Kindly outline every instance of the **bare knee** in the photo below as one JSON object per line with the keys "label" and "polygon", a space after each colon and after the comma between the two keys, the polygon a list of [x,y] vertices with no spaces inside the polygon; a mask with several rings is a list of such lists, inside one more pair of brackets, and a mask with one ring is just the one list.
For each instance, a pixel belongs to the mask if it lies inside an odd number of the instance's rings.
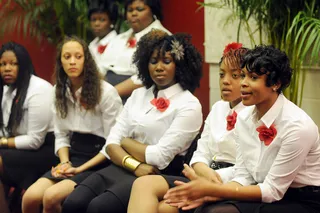
{"label": "bare knee", "polygon": [[60,205],[61,200],[57,199],[59,196],[59,190],[54,186],[53,186],[49,188],[44,192],[42,203],[43,201],[43,208],[47,210],[57,209],[56,208],[57,205]]}
{"label": "bare knee", "polygon": [[158,197],[158,198],[162,198],[169,188],[169,187],[166,181],[162,176],[156,175],[148,175],[146,176],[140,177],[134,181],[133,188],[132,186],[132,191],[138,192],[139,194],[141,193],[145,193],[150,195],[154,195]]}
{"label": "bare knee", "polygon": [[41,203],[42,205],[43,194],[41,190],[36,186],[38,185],[32,185],[27,189],[22,198],[22,210],[24,213],[29,212],[34,212],[34,209],[40,209]]}

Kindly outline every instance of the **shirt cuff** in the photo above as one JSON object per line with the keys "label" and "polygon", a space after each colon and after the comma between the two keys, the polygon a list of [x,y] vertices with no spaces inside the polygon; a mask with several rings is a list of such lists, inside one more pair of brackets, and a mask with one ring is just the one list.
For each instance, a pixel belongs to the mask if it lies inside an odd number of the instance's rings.
{"label": "shirt cuff", "polygon": [[159,153],[161,152],[158,149],[156,145],[150,145],[146,147],[145,155],[146,163],[157,167],[159,170],[163,170],[164,169],[168,166],[170,162],[168,162],[168,163],[164,161],[162,156]]}
{"label": "shirt cuff", "polygon": [[223,183],[227,183],[231,181],[234,177],[234,168],[232,167],[227,167],[229,168],[224,168],[216,170],[215,170],[220,176],[223,182]]}
{"label": "shirt cuff", "polygon": [[261,198],[262,202],[269,203],[273,203],[271,202],[277,201],[273,196],[272,194],[269,186],[263,183],[259,183],[258,186],[260,187],[261,193]]}
{"label": "shirt cuff", "polygon": [[248,186],[252,184],[251,181],[247,180],[248,179],[241,177],[237,177],[239,178],[232,178],[234,179],[230,180],[238,183],[242,185],[243,186]]}
{"label": "shirt cuff", "polygon": [[55,152],[54,152],[57,157],[58,155],[58,150],[64,147],[71,147],[69,143],[68,142],[63,140],[64,141],[56,139],[55,142]]}
{"label": "shirt cuff", "polygon": [[36,150],[40,148],[43,143],[43,140],[41,143],[40,139],[33,137],[32,137],[28,135],[20,135],[22,136],[17,136],[14,138],[15,144],[16,149],[35,150]]}
{"label": "shirt cuff", "polygon": [[140,80],[136,74],[135,74],[131,76],[131,79],[135,85],[142,85],[143,84],[141,80]]}
{"label": "shirt cuff", "polygon": [[206,164],[208,167],[210,163],[209,161],[208,163],[208,160],[206,158],[198,156],[194,157],[192,157],[190,162],[189,165],[191,166],[196,163],[201,163],[199,162]]}

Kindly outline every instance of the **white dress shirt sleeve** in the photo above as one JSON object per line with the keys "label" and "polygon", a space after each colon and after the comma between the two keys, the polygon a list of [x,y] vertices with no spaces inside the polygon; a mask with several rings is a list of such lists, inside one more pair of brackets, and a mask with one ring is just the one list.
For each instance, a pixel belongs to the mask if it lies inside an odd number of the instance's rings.
{"label": "white dress shirt sleeve", "polygon": [[[100,105],[101,105],[102,115],[103,120],[104,134],[105,138],[107,139],[111,130],[111,128],[115,125],[116,121],[116,119],[119,115],[123,108],[121,99],[117,92],[115,88],[110,86],[110,87],[111,88],[106,91],[104,91]],[[101,153],[105,156],[108,157],[108,156],[105,149],[105,145],[100,152]]]}
{"label": "white dress shirt sleeve", "polygon": [[281,135],[285,136],[284,137],[281,142],[281,146],[275,160],[272,165],[270,170],[263,183],[258,184],[261,190],[262,196],[262,201],[268,203],[274,202],[282,199],[285,193],[290,186],[299,171],[300,167],[305,160],[311,148],[315,143],[319,143],[318,129],[314,125],[310,125],[306,122],[288,122],[288,126],[283,128],[287,131]]}
{"label": "white dress shirt sleeve", "polygon": [[58,157],[58,150],[64,147],[71,147],[70,142],[70,132],[68,129],[64,128],[63,121],[64,123],[64,119],[63,119],[58,116],[58,112],[56,112],[56,110],[53,106],[54,120],[54,125],[55,143],[55,153]]}
{"label": "white dress shirt sleeve", "polygon": [[201,133],[201,137],[198,141],[197,148],[193,155],[191,160],[190,163],[191,166],[195,163],[201,162],[209,166],[213,156],[210,151],[208,144],[211,137],[210,136],[211,132],[210,123],[212,113],[212,109],[205,122],[205,124],[203,132]]}
{"label": "white dress shirt sleeve", "polygon": [[161,170],[166,168],[174,158],[178,154],[182,152],[188,148],[196,135],[197,135],[202,124],[202,111],[201,106],[199,102],[190,102],[183,106],[179,109],[176,116],[172,122],[170,126],[158,143],[154,145],[150,145],[146,147],[145,155],[146,163],[157,167]]}
{"label": "white dress shirt sleeve", "polygon": [[[236,142],[236,163],[234,167],[234,178],[231,180],[238,183],[244,186],[252,185],[256,183],[254,179],[250,173],[248,171],[245,165],[245,163],[242,156],[242,151],[240,148],[240,146],[238,138],[237,126],[238,122],[235,125],[234,131]],[[223,178],[223,174],[219,174],[222,175],[222,177],[220,178],[225,179],[229,177],[224,177]]]}
{"label": "white dress shirt sleeve", "polygon": [[127,119],[129,115],[129,110],[131,107],[131,101],[133,94],[128,98],[128,99],[122,110],[120,114],[116,119],[116,121],[115,125],[111,128],[110,133],[107,138],[105,146],[104,145],[103,150],[105,151],[105,155],[109,160],[110,158],[110,156],[106,153],[106,149],[109,144],[116,144],[120,145],[121,140],[125,137],[128,137],[129,133],[129,125],[127,121]]}
{"label": "white dress shirt sleeve", "polygon": [[36,149],[40,148],[43,143],[49,126],[51,122],[52,116],[51,110],[52,102],[52,87],[50,86],[44,87],[38,90],[28,98],[27,108],[28,116],[28,121],[27,134],[18,136],[15,137],[15,145],[17,149]]}

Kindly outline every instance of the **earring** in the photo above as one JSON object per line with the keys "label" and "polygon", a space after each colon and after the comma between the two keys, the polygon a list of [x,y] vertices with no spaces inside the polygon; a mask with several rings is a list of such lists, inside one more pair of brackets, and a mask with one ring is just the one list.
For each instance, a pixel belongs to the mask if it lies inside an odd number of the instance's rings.
{"label": "earring", "polygon": [[155,15],[153,15],[154,20],[157,20],[157,16]]}
{"label": "earring", "polygon": [[114,27],[113,23],[112,25],[111,23],[110,28],[113,29]]}
{"label": "earring", "polygon": [[273,91],[276,92],[277,90],[276,86],[275,88],[274,86]]}

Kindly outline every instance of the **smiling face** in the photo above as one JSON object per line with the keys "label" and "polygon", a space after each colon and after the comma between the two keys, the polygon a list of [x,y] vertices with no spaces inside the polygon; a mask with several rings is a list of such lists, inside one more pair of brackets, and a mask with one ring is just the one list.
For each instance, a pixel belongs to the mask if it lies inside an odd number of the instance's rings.
{"label": "smiling face", "polygon": [[233,107],[237,105],[241,100],[240,85],[240,74],[241,70],[239,68],[235,68],[230,65],[224,61],[227,59],[224,59],[221,64],[220,66],[220,70],[219,74],[220,78],[219,81],[221,94],[221,98],[225,101],[231,102],[230,103],[232,107]]}
{"label": "smiling face", "polygon": [[100,38],[100,39],[106,36],[111,30],[111,24],[112,24],[107,13],[105,12],[95,12],[91,14],[90,18],[90,22],[91,28],[95,36]]}
{"label": "smiling face", "polygon": [[260,76],[254,72],[250,72],[245,68],[243,68],[241,72],[241,96],[243,104],[247,106],[254,105],[256,105],[257,109],[263,114],[269,110],[272,106],[276,100],[279,94],[278,95],[277,89],[281,85],[274,85],[270,87],[266,86],[267,74],[260,75]]}
{"label": "smiling face", "polygon": [[1,77],[4,83],[4,84],[9,85],[14,84],[16,81],[18,77],[19,68],[19,64],[16,56],[14,52],[12,51],[5,51],[2,55],[0,59],[0,69]]}
{"label": "smiling face", "polygon": [[135,0],[133,3],[128,6],[126,15],[128,23],[135,33],[137,33],[143,30],[147,27],[154,21],[153,19],[153,15],[150,7],[146,4],[145,4],[143,0]]}
{"label": "smiling face", "polygon": [[62,66],[64,70],[70,79],[82,78],[83,74],[84,62],[85,60],[83,48],[81,44],[79,42],[75,41],[69,41],[63,45],[61,55],[61,60]]}
{"label": "smiling face", "polygon": [[151,56],[150,58],[148,67],[150,76],[153,81],[156,85],[159,90],[167,88],[175,84],[176,83],[175,76],[175,72],[176,66],[174,61],[170,53],[171,52],[166,52],[164,56],[162,56],[161,52],[158,51],[160,50],[155,50]]}

